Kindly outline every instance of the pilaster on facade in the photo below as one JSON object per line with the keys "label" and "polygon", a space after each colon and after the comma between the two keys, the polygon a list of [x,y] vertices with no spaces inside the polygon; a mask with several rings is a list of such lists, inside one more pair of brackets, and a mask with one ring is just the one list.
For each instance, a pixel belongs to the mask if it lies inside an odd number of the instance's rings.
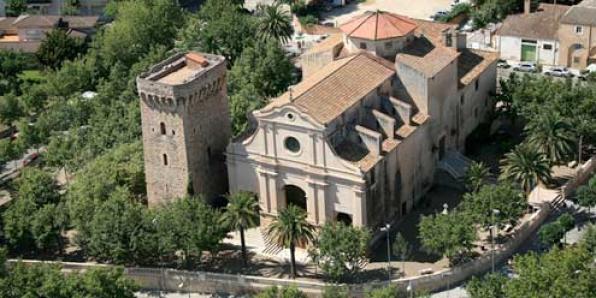
{"label": "pilaster on facade", "polygon": [[325,192],[328,185],[325,181],[316,179],[309,178],[306,182],[309,184],[307,199],[307,210],[312,210],[308,212],[308,219],[312,222],[317,225],[321,225],[325,223],[327,219],[327,214],[325,198]]}
{"label": "pilaster on facade", "polygon": [[353,225],[356,227],[363,227],[367,225],[367,206],[366,189],[363,187],[354,188],[353,217]]}
{"label": "pilaster on facade", "polygon": [[261,168],[257,170],[258,174],[259,186],[259,193],[261,194],[259,198],[259,204],[262,211],[268,214],[277,215],[278,211],[278,198],[277,194],[278,184],[277,180],[278,173]]}

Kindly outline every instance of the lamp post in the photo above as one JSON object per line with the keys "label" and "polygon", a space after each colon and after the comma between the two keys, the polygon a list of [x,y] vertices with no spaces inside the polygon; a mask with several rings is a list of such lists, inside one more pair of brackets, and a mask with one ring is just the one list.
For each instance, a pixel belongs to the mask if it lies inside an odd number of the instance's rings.
{"label": "lamp post", "polygon": [[497,225],[495,221],[495,215],[499,216],[500,212],[501,211],[497,209],[493,209],[492,212],[492,221],[493,225],[491,228],[491,247],[492,245],[491,253],[491,257],[492,273],[494,273],[495,269],[495,242],[494,240],[496,236],[498,230],[496,231],[494,230],[498,229]]}
{"label": "lamp post", "polygon": [[448,204],[446,203],[443,204],[443,209],[442,213],[443,215],[447,215],[448,213]]}
{"label": "lamp post", "polygon": [[[163,268],[162,253],[161,248],[162,250],[161,239],[158,232],[158,245],[159,263],[160,271],[159,290],[158,297],[162,298],[161,297],[162,287],[164,273],[163,275]],[[157,216],[152,219],[152,224],[155,226],[157,226],[158,222]]]}
{"label": "lamp post", "polygon": [[391,273],[391,258],[390,239],[390,233],[389,235],[391,225],[388,223],[386,223],[385,226],[380,228],[380,229],[382,232],[386,232],[387,251],[388,267],[387,269],[388,273],[388,283],[390,283],[392,274]]}
{"label": "lamp post", "polygon": [[409,294],[409,297],[413,298],[414,294],[413,296],[413,289],[411,281],[410,281],[407,286],[406,289],[406,290]]}

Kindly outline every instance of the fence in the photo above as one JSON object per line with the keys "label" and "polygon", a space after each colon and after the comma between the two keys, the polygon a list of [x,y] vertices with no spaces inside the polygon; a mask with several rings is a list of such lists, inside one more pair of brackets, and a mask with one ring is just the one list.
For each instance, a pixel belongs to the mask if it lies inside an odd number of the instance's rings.
{"label": "fence", "polygon": [[[139,284],[142,289],[208,293],[219,293],[242,294],[253,293],[270,286],[286,286],[295,285],[310,297],[319,297],[327,284],[318,281],[293,280],[269,278],[245,275],[237,275],[203,272],[192,272],[172,269],[148,268],[133,268],[125,268],[125,273]],[[429,292],[448,287],[452,284],[456,284],[462,282],[471,276],[481,274],[489,270],[492,265],[492,254],[486,254],[470,262],[450,269],[446,269],[432,274],[391,280],[392,284],[405,290],[410,285],[414,291],[424,290]],[[513,230],[511,239],[496,250],[494,256],[494,262],[499,263],[507,260],[526,239],[541,225],[548,216],[552,209],[549,204],[545,204],[527,220]],[[571,194],[575,189],[589,178],[596,167],[596,157],[592,157],[589,161],[578,168],[574,177],[562,187],[562,193],[566,195]],[[388,285],[386,281],[348,285],[352,297],[362,297],[372,289]],[[60,264],[65,272],[79,272],[95,267],[108,267],[110,266],[92,263],[50,262]],[[34,260],[25,260],[24,263],[29,264],[42,263],[42,261]],[[10,259],[9,264],[18,261]]]}

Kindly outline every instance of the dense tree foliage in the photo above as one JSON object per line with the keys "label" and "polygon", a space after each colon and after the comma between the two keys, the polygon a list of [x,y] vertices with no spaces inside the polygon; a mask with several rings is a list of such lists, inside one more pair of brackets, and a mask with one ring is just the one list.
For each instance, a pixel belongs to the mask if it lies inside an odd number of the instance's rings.
{"label": "dense tree foliage", "polygon": [[551,177],[550,162],[545,155],[537,151],[530,145],[524,143],[515,147],[511,152],[507,153],[502,161],[501,174],[501,180],[513,182],[520,186],[523,191],[527,194],[540,183],[544,185],[550,182],[552,178]]}
{"label": "dense tree foliage", "polygon": [[590,179],[587,184],[581,186],[577,189],[576,194],[576,201],[580,206],[588,208],[589,211],[591,207],[596,206],[596,176]]}
{"label": "dense tree foliage", "polygon": [[506,297],[504,291],[503,285],[506,283],[507,279],[505,276],[499,273],[491,273],[493,274],[488,274],[482,277],[473,276],[470,280],[465,287],[471,298],[487,298]]}
{"label": "dense tree foliage", "polygon": [[498,185],[487,185],[483,186],[476,192],[469,193],[465,194],[462,202],[460,206],[461,210],[465,212],[474,219],[474,222],[486,227],[493,225],[503,225],[509,223],[515,223],[523,214],[526,209],[526,199],[520,191],[514,188],[509,184],[502,183]]}
{"label": "dense tree foliage", "polygon": [[257,298],[306,298],[307,296],[296,287],[292,286],[288,287],[282,287],[280,288],[276,286],[273,286],[268,288],[254,296]]}
{"label": "dense tree foliage", "polygon": [[4,236],[12,249],[20,254],[27,254],[36,250],[50,252],[54,252],[62,249],[62,238],[61,233],[65,228],[67,219],[64,214],[63,206],[59,200],[58,188],[51,174],[35,168],[30,168],[23,171],[20,177],[16,182],[16,191],[18,195],[11,203],[3,215],[3,222]]}
{"label": "dense tree foliage", "polygon": [[27,8],[27,1],[25,0],[6,0],[6,15],[8,16],[17,17],[23,13],[26,12]]}
{"label": "dense tree foliage", "polygon": [[36,54],[39,61],[42,65],[55,69],[59,68],[64,61],[73,59],[84,52],[86,46],[85,45],[84,39],[70,36],[66,30],[58,28],[47,33],[45,38],[42,42]]}
{"label": "dense tree foliage", "polygon": [[22,107],[18,99],[15,95],[11,93],[12,94],[7,94],[0,98],[0,123],[8,126],[12,126],[14,122],[24,116],[24,112]]}
{"label": "dense tree foliage", "polygon": [[108,298],[114,297],[131,298],[135,297],[134,293],[138,288],[136,284],[131,280],[125,277],[122,269],[91,269],[81,274],[75,274],[65,275],[60,271],[60,267],[52,265],[26,265],[22,263],[18,263],[7,270],[9,272],[4,276],[0,275],[0,296],[7,298],[38,297],[66,298],[77,297],[85,297]]}
{"label": "dense tree foliage", "polygon": [[294,67],[276,41],[267,40],[263,42],[259,41],[253,46],[246,47],[230,71],[229,89],[233,134],[238,135],[247,128],[248,124],[247,114],[253,110],[263,107],[269,98],[277,95],[286,90],[288,86],[294,82],[293,73]]}
{"label": "dense tree foliage", "polygon": [[465,181],[465,185],[468,190],[475,192],[479,190],[481,186],[485,184],[490,175],[489,169],[484,163],[480,162],[473,161],[468,168],[465,177],[464,176]]}
{"label": "dense tree foliage", "polygon": [[289,12],[284,10],[280,2],[276,2],[269,6],[259,6],[256,13],[259,15],[259,19],[257,27],[257,33],[260,38],[265,40],[272,39],[284,43],[290,39],[293,33],[292,18]]}
{"label": "dense tree foliage", "polygon": [[419,235],[421,242],[423,248],[429,252],[447,257],[452,263],[456,256],[467,253],[473,247],[473,243],[477,238],[477,232],[471,217],[464,213],[458,212],[453,212],[446,214],[439,214],[427,216],[422,216],[419,226]]}
{"label": "dense tree foliage", "polygon": [[364,228],[356,228],[340,223],[329,223],[324,225],[319,233],[318,238],[315,242],[315,246],[318,250],[315,257],[327,278],[334,281],[338,281],[356,273],[360,270],[367,259],[366,256],[369,243],[371,236],[369,231]]}
{"label": "dense tree foliage", "polygon": [[0,96],[9,93],[18,93],[20,89],[19,88],[21,81],[18,76],[25,68],[27,64],[25,55],[17,52],[4,50],[0,50]]}

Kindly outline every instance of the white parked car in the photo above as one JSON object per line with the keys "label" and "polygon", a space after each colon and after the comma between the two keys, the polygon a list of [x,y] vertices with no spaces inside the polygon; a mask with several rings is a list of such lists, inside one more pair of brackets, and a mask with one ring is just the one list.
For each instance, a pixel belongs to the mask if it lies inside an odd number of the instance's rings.
{"label": "white parked car", "polygon": [[430,17],[430,18],[434,20],[438,20],[440,18],[448,15],[448,11],[442,10],[441,11],[437,11],[435,14]]}
{"label": "white parked car", "polygon": [[514,71],[529,72],[536,72],[537,70],[537,68],[535,64],[530,62],[520,62],[520,63],[514,66],[513,69]]}
{"label": "white parked car", "polygon": [[564,77],[569,78],[575,76],[565,67],[553,67],[544,71],[543,70],[543,74],[553,76],[560,77]]}

